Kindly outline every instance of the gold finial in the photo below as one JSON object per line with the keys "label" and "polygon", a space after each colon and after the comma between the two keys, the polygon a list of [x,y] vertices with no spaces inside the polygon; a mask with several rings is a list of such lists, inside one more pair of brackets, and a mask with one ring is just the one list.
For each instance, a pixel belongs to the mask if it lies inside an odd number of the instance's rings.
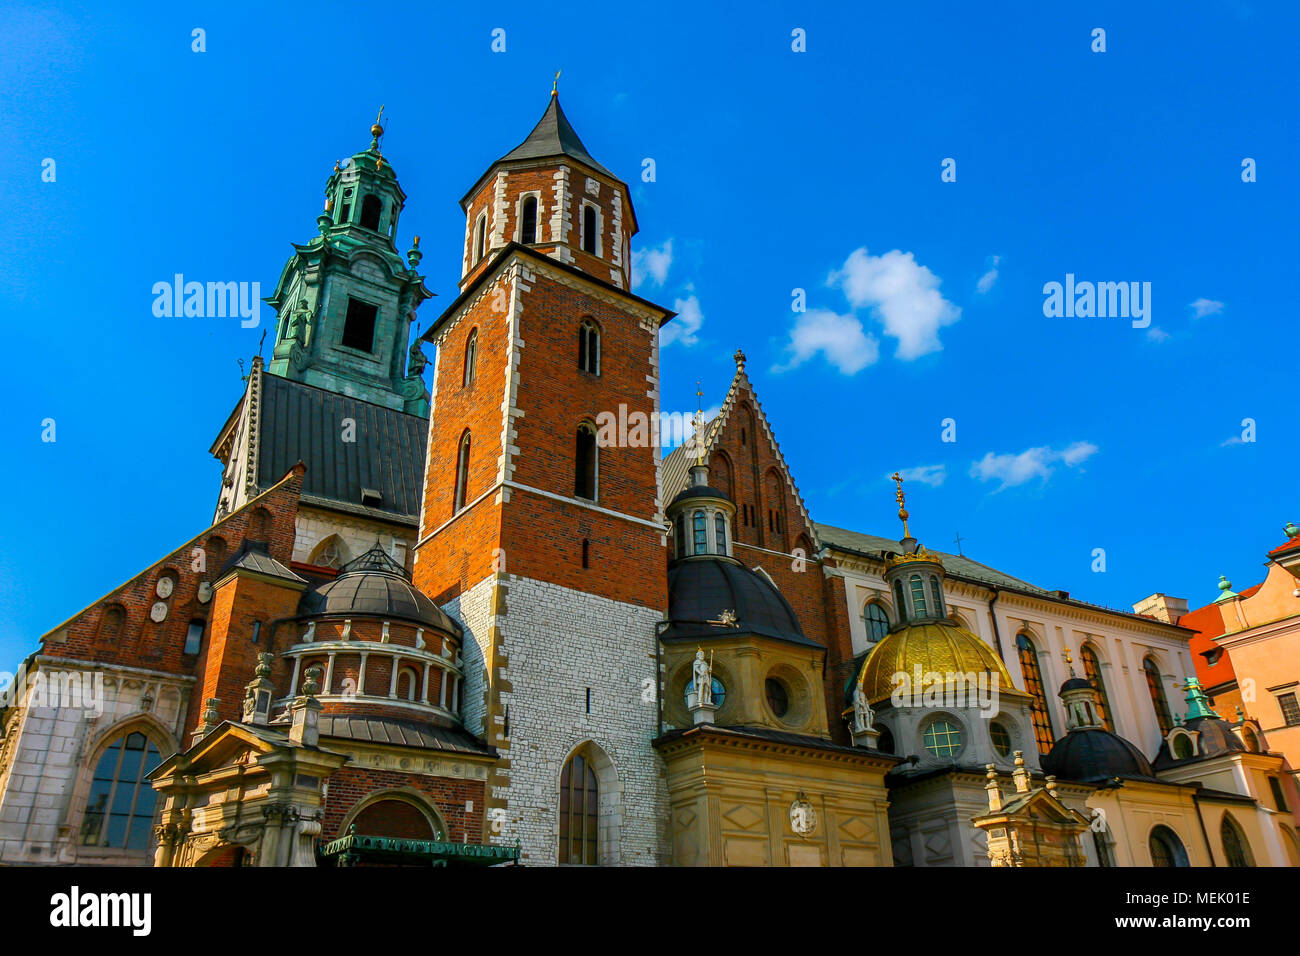
{"label": "gold finial", "polygon": [[1075,676],[1074,663],[1071,650],[1068,646],[1065,649],[1065,655],[1071,676]]}
{"label": "gold finial", "polygon": [[738,371],[743,371],[745,367],[746,357],[742,349],[738,349],[733,355]]}
{"label": "gold finial", "polygon": [[552,96],[557,96],[558,80],[562,72],[559,68],[554,71],[553,85],[551,93]]}
{"label": "gold finial", "polygon": [[381,124],[384,107],[382,104],[380,107],[375,121],[371,128],[372,136],[378,139],[379,136],[383,135],[384,130]]}
{"label": "gold finial", "polygon": [[905,538],[910,537],[907,524],[909,515],[905,508],[905,495],[902,487],[903,479],[897,470],[890,478],[896,482],[897,487],[896,494],[896,500],[899,506],[898,516],[903,523],[904,533]]}
{"label": "gold finial", "polygon": [[702,395],[701,382],[697,379],[697,410],[693,419],[695,427],[696,465],[704,465],[704,446],[703,433],[704,421],[702,411]]}

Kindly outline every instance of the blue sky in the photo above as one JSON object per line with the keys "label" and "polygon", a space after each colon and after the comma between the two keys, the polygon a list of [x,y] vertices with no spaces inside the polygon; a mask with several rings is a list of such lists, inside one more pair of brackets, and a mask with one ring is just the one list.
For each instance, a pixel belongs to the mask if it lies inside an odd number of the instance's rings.
{"label": "blue sky", "polygon": [[[426,325],[454,295],[464,226],[457,201],[491,161],[521,141],[543,111],[555,67],[566,111],[594,156],[633,184],[646,276],[638,291],[687,315],[663,350],[665,409],[693,407],[696,379],[716,405],[730,380],[738,345],[814,519],[867,532],[897,534],[889,472],[909,468],[913,530],[929,546],[949,551],[959,531],[968,555],[1039,584],[1120,608],[1158,589],[1206,604],[1221,572],[1240,587],[1254,583],[1295,508],[1291,401],[1297,161],[1293,5],[1232,2],[1033,4],[976,12],[961,4],[620,4],[559,17],[549,5],[177,5],[17,4],[0,23],[0,162],[8,229],[0,298],[8,352],[3,425],[8,467],[0,470],[0,652],[10,669],[40,635],[201,530],[213,513],[221,471],[207,449],[241,392],[237,360],[256,354],[260,332],[231,319],[155,319],[151,286],[178,273],[200,280],[258,281],[269,295],[294,241],[310,239],[332,163],[364,147],[377,104],[386,103],[385,149],[408,195],[398,249],[420,233],[428,284],[441,296],[422,309]],[[1152,328],[1137,330],[1127,318],[1045,318],[1043,285],[1070,274],[1087,281],[1151,282]],[[1241,182],[1245,157],[1257,161],[1257,182]],[[805,289],[807,312],[792,312],[792,289]],[[206,53],[191,51],[193,28],[206,31]],[[644,158],[655,159],[656,182],[640,181]],[[956,182],[940,181],[944,159],[956,160]],[[493,29],[506,30],[506,52],[491,51]],[[56,442],[40,440],[45,418],[56,420]],[[1091,52],[1096,27],[1106,30],[1106,52]],[[792,30],[806,31],[806,52],[792,51]],[[1095,548],[1105,548],[1106,572],[1092,571]],[[56,181],[42,182],[44,159],[55,159]],[[1244,418],[1255,420],[1255,441],[1241,441]],[[956,442],[942,441],[947,418],[956,421]]]}

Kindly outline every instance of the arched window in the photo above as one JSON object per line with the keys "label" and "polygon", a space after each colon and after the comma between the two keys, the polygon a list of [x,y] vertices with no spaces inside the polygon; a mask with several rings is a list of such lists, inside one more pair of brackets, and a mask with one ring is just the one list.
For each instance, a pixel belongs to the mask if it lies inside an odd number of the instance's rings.
{"label": "arched window", "polygon": [[990,740],[996,753],[1004,758],[1009,756],[1012,752],[1012,741],[1010,733],[1004,724],[993,720],[989,725]]}
{"label": "arched window", "polygon": [[453,513],[457,513],[465,507],[468,487],[468,476],[471,448],[471,434],[467,429],[462,436],[459,447],[457,459],[454,492]]}
{"label": "arched window", "polygon": [[900,622],[910,619],[905,601],[904,591],[901,579],[895,579],[893,586],[896,606],[900,617]]}
{"label": "arched window", "polygon": [[909,579],[914,617],[922,618],[927,616],[926,598],[922,578],[914,573]]}
{"label": "arched window", "polygon": [[478,217],[475,228],[474,241],[474,262],[481,261],[486,252],[486,240],[487,218],[485,212]]}
{"label": "arched window", "polygon": [[254,540],[263,541],[268,540],[270,532],[271,518],[269,511],[263,507],[258,507],[253,511],[248,529],[249,536]]}
{"label": "arched window", "polygon": [[726,519],[722,512],[717,512],[714,520],[715,528],[715,553],[722,555],[728,554],[726,531]]}
{"label": "arched window", "polygon": [[478,331],[476,327],[470,331],[466,341],[463,375],[463,388],[470,385],[475,381],[476,370]]}
{"label": "arched window", "polygon": [[938,577],[936,576],[930,576],[931,595],[934,605],[934,615],[939,618],[944,616],[942,593]]}
{"label": "arched window", "polygon": [[346,550],[337,534],[328,537],[319,543],[310,556],[308,563],[317,567],[340,568],[347,560]]}
{"label": "arched window", "polygon": [[383,205],[380,198],[373,194],[367,194],[363,199],[359,223],[361,227],[379,231]]}
{"label": "arched window", "polygon": [[183,654],[192,656],[198,654],[201,648],[203,634],[205,626],[205,621],[199,617],[190,621],[187,631],[185,642],[183,646]]}
{"label": "arched window", "polygon": [[1242,731],[1243,740],[1248,750],[1252,752],[1258,752],[1260,748],[1258,737],[1251,727],[1247,726],[1243,726]]}
{"label": "arched window", "polygon": [[574,493],[576,497],[594,501],[597,497],[598,464],[597,455],[596,430],[590,423],[584,422],[577,428],[575,458],[575,478]]}
{"label": "arched window", "polygon": [[1151,832],[1149,839],[1149,849],[1153,866],[1160,867],[1185,867],[1189,865],[1186,851],[1180,839],[1170,828],[1161,825],[1155,827]]}
{"label": "arched window", "polygon": [[862,615],[868,642],[874,644],[884,639],[888,632],[890,624],[888,616],[885,610],[879,603],[873,601],[867,603],[864,607]]}
{"label": "arched window", "polygon": [[354,192],[352,188],[344,189],[342,201],[340,207],[340,213],[338,221],[340,225],[350,222],[352,203]]}
{"label": "arched window", "polygon": [[358,835],[385,837],[394,839],[431,840],[441,840],[444,836],[441,826],[427,813],[407,798],[384,798],[367,803],[351,822],[349,829],[354,825]]}
{"label": "arched window", "polygon": [[564,764],[560,779],[559,810],[559,864],[597,864],[599,795],[597,778],[587,758],[582,753],[576,753]]}
{"label": "arched window", "polygon": [[1081,656],[1086,676],[1097,690],[1099,699],[1098,716],[1107,730],[1113,733],[1115,729],[1110,714],[1108,699],[1097,655],[1091,645],[1085,643],[1081,649]]}
{"label": "arched window", "polygon": [[536,196],[529,196],[524,199],[521,210],[520,241],[525,244],[531,244],[537,242],[537,226],[538,204]]}
{"label": "arched window", "polygon": [[598,255],[598,214],[595,206],[589,204],[584,206],[583,213],[582,246],[583,251],[593,255]]}
{"label": "arched window", "polygon": [[892,733],[888,728],[880,727],[877,742],[877,750],[883,753],[893,754],[895,751],[895,745]]}
{"label": "arched window", "polygon": [[1240,827],[1230,815],[1225,812],[1221,824],[1220,832],[1225,858],[1229,867],[1250,867],[1254,865],[1250,854],[1248,842]]}
{"label": "arched window", "polygon": [[418,676],[416,670],[410,667],[404,667],[399,670],[396,692],[398,698],[413,702],[417,699]]}
{"label": "arched window", "polygon": [[1034,645],[1027,635],[1021,633],[1016,638],[1019,660],[1026,692],[1034,698],[1031,711],[1036,743],[1040,754],[1045,754],[1050,751],[1054,742],[1054,736],[1044,691],[1044,685],[1037,653]]}
{"label": "arched window", "polygon": [[584,319],[580,325],[579,332],[578,365],[581,370],[594,374],[600,374],[600,358],[601,346],[599,326],[592,319]]}
{"label": "arched window", "polygon": [[141,732],[133,731],[116,738],[104,751],[96,765],[80,833],[81,845],[111,847],[132,850],[147,850],[150,844],[157,793],[144,777],[161,763],[158,748]]}
{"label": "arched window", "polygon": [[345,347],[364,352],[372,352],[374,347],[374,335],[377,319],[378,306],[349,297],[340,344]]}
{"label": "arched window", "polygon": [[221,570],[228,548],[226,540],[219,535],[213,535],[208,538],[205,546],[207,567],[208,572],[216,573]]}
{"label": "arched window", "polygon": [[1162,736],[1168,735],[1173,725],[1164,690],[1163,683],[1158,667],[1152,658],[1148,657],[1142,662],[1151,698]]}
{"label": "arched window", "polygon": [[692,523],[693,535],[693,554],[699,555],[708,553],[706,517],[704,511],[698,510],[693,513]]}
{"label": "arched window", "polygon": [[99,642],[107,644],[115,644],[120,636],[125,619],[125,611],[120,605],[111,605],[104,610],[100,619],[97,636]]}
{"label": "arched window", "polygon": [[1179,760],[1185,760],[1190,759],[1194,756],[1192,743],[1190,737],[1186,734],[1179,734],[1175,736],[1172,749],[1174,757]]}

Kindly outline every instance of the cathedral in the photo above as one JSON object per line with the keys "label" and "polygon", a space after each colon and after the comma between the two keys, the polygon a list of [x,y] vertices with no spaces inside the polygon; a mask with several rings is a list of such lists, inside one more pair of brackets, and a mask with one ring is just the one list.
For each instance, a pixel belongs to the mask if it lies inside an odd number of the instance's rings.
{"label": "cathedral", "polygon": [[269,358],[256,357],[210,449],[223,468],[211,524],[46,634],[20,666],[0,719],[0,863],[5,865],[300,866],[432,865],[849,866],[1300,866],[1295,775],[1256,720],[1218,712],[1198,680],[1188,630],[1154,596],[1133,613],[1100,607],[923,544],[924,516],[909,515],[903,482],[879,510],[884,536],[816,523],[799,492],[794,470],[826,463],[786,461],[740,352],[721,410],[669,454],[637,429],[611,439],[604,418],[659,420],[661,331],[675,313],[633,292],[631,243],[639,228],[629,186],[588,152],[553,92],[535,129],[475,179],[460,201],[465,227],[456,295],[412,342],[416,313],[429,299],[418,236],[402,255],[396,237],[406,199],[375,122],[368,146],[329,172],[315,234],[294,248],[268,301],[277,315]]}

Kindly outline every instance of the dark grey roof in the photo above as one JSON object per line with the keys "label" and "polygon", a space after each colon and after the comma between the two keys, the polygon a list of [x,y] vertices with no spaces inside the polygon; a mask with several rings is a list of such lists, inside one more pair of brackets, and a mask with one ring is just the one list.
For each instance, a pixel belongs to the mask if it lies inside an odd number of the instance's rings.
{"label": "dark grey roof", "polygon": [[306,580],[269,555],[267,542],[246,540],[238,551],[225,564],[218,573],[218,579],[234,569],[243,569],[267,576],[304,584]]}
{"label": "dark grey roof", "polygon": [[[300,460],[306,465],[302,494],[307,501],[318,500],[327,506],[337,504],[347,511],[413,523],[419,520],[428,419],[263,372],[259,428],[258,486],[265,489],[277,482]],[[354,420],[356,442],[342,442],[343,418]],[[362,487],[380,491],[382,502],[362,505]]]}
{"label": "dark grey roof", "polygon": [[333,737],[456,753],[476,755],[495,756],[496,751],[462,729],[445,727],[425,722],[386,717],[368,716],[347,716],[335,714],[320,716],[319,731],[322,737]]}
{"label": "dark grey roof", "polygon": [[762,740],[830,752],[851,753],[860,756],[885,757],[889,759],[902,760],[894,756],[867,748],[839,744],[824,738],[798,734],[761,727],[739,726],[720,726],[712,724],[702,724],[687,728],[676,729],[663,734],[657,741],[667,742],[704,733],[711,733],[719,735]]}
{"label": "dark grey roof", "polygon": [[[756,634],[814,647],[823,647],[806,637],[790,604],[767,579],[736,561],[720,557],[682,559],[673,563],[668,571],[670,625],[662,634],[664,640],[710,638]],[[713,625],[706,622],[719,620],[723,611],[735,612],[737,626]]]}
{"label": "dark grey roof", "polygon": [[568,156],[612,178],[618,179],[590,155],[565,115],[559,103],[558,95],[552,94],[542,118],[523,143],[497,161],[506,162]]}
{"label": "dark grey roof", "polygon": [[[940,556],[946,571],[950,574],[988,584],[1047,595],[1052,593],[966,557],[937,551],[931,551]],[[816,529],[819,538],[824,545],[870,554],[886,551],[897,554],[903,551],[898,541],[884,537],[857,532],[818,523]]]}
{"label": "dark grey roof", "polygon": [[1198,754],[1189,758],[1178,758],[1172,753],[1167,739],[1162,741],[1158,752],[1152,763],[1157,772],[1171,767],[1214,758],[1232,752],[1248,752],[1248,748],[1234,731],[1231,724],[1216,716],[1194,718],[1184,725],[1187,730],[1198,733]]}
{"label": "dark grey roof", "polygon": [[707,485],[691,485],[676,495],[670,503],[668,507],[676,504],[680,501],[695,498],[714,498],[729,501],[727,494],[721,490]]}
{"label": "dark grey roof", "polygon": [[1089,782],[1119,777],[1155,779],[1155,774],[1146,757],[1129,741],[1106,730],[1096,728],[1071,731],[1053,745],[1052,750],[1041,759],[1043,772],[1067,780]]}
{"label": "dark grey roof", "polygon": [[328,615],[343,616],[370,616],[390,620],[406,620],[458,636],[462,634],[461,626],[400,574],[358,565],[358,560],[349,564],[338,577],[304,594],[298,612],[305,616]]}

